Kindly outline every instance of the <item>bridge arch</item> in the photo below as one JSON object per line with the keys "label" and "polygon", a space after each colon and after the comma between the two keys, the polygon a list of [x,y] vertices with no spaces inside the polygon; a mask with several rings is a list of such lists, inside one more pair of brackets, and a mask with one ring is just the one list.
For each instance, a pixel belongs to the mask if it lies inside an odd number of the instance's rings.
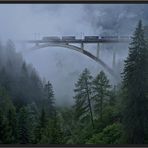
{"label": "bridge arch", "polygon": [[105,63],[100,59],[95,56],[89,52],[79,47],[72,45],[64,43],[48,43],[44,44],[37,44],[31,48],[30,47],[29,51],[32,50],[30,51],[37,50],[42,48],[51,47],[49,46],[56,47],[62,47],[74,50],[83,54],[95,61],[104,67],[115,79],[118,79],[118,77],[112,69]]}

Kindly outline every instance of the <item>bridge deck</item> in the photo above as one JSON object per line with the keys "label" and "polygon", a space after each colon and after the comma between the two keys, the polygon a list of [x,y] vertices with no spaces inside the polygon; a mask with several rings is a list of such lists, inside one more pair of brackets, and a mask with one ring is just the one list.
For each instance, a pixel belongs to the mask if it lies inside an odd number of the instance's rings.
{"label": "bridge deck", "polygon": [[128,42],[131,40],[129,39],[105,39],[91,40],[77,39],[75,40],[70,40],[62,41],[64,40],[55,41],[51,41],[37,40],[28,40],[24,42],[33,43],[115,43],[116,42],[117,43]]}

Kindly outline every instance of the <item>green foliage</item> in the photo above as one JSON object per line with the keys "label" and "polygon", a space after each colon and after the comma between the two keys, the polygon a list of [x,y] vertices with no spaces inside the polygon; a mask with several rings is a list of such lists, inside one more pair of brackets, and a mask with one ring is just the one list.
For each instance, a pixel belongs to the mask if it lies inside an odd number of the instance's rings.
{"label": "green foliage", "polygon": [[18,53],[15,52],[15,47],[12,41],[8,41],[5,46],[0,43],[0,143],[3,144],[68,144],[119,144],[123,143],[128,144],[142,144],[148,142],[148,65],[148,46],[145,41],[144,37],[144,33],[141,21],[140,21],[132,39],[133,39],[129,49],[129,54],[125,64],[123,75],[123,82],[113,87],[110,84],[109,80],[102,70],[94,79],[88,69],[84,69],[75,85],[74,94],[74,106],[70,106],[66,108],[62,107],[57,108],[55,101],[54,91],[52,85],[49,81],[44,83],[40,79],[36,71],[32,66],[27,64]]}
{"label": "green foliage", "polygon": [[62,134],[59,123],[58,124],[58,119],[56,115],[54,119],[48,118],[47,117],[45,114],[44,110],[42,110],[42,114],[41,115],[39,124],[36,126],[35,133],[35,143],[44,144],[58,144],[62,143]]}
{"label": "green foliage", "polygon": [[119,144],[121,135],[122,134],[121,130],[122,132],[122,128],[121,124],[117,123],[113,123],[115,124],[110,125],[103,129],[103,131],[97,134],[93,135],[93,136],[92,138],[88,140],[87,144]]}
{"label": "green foliage", "polygon": [[11,143],[17,143],[18,141],[18,124],[16,112],[15,108],[11,108],[13,109],[9,109],[7,117],[8,121],[8,124],[12,133],[11,134]]}
{"label": "green foliage", "polygon": [[6,119],[2,112],[0,109],[0,143],[9,144],[13,142],[12,135],[12,130],[10,126],[9,125],[7,118]]}
{"label": "green foliage", "polygon": [[5,89],[4,88],[0,88],[0,108],[1,108],[0,112],[1,120],[0,119],[1,123],[1,138],[0,138],[3,144],[4,143],[16,143],[17,141],[17,133],[16,124],[17,126],[16,115],[15,108],[12,102]]}
{"label": "green foliage", "polygon": [[42,130],[41,138],[40,143],[43,144],[47,143],[48,144],[62,144],[62,133],[59,126],[56,122],[57,122],[55,118],[55,120],[52,120],[50,119],[47,124],[46,128]]}
{"label": "green foliage", "polygon": [[45,94],[45,98],[43,102],[43,105],[46,110],[48,115],[49,115],[49,117],[53,119],[54,117],[55,119],[55,113],[56,115],[55,111],[56,113],[55,104],[54,93],[53,89],[52,84],[48,81],[47,85],[46,83],[44,89]]}
{"label": "green foliage", "polygon": [[76,96],[75,94],[74,100],[75,98],[75,106],[74,104],[75,112],[75,116],[76,120],[82,120],[88,116],[90,116],[90,120],[92,124],[93,128],[94,127],[93,120],[92,109],[90,100],[91,98],[91,94],[92,76],[91,76],[89,71],[86,69],[84,69],[84,70],[80,76],[79,80],[78,81],[75,85],[75,91],[74,89]]}
{"label": "green foliage", "polygon": [[10,109],[15,110],[15,108],[11,99],[9,95],[8,94],[8,93],[5,88],[1,87],[0,88],[0,107],[4,114],[7,115],[9,110]]}
{"label": "green foliage", "polygon": [[129,49],[129,54],[125,63],[124,71],[123,76],[123,116],[124,134],[125,142],[131,144],[143,144],[145,140],[146,136],[148,119],[148,100],[147,96],[148,88],[148,48],[146,44],[146,42],[144,38],[144,33],[142,23],[140,20],[132,38],[132,42]]}
{"label": "green foliage", "polygon": [[75,139],[77,139],[77,137],[74,133],[76,128],[77,128],[77,123],[79,122],[75,122],[74,114],[75,112],[73,108],[69,107],[70,108],[63,108],[59,110],[60,114],[59,117],[61,125],[61,129],[64,136],[63,141],[68,144],[70,144],[74,143]]}
{"label": "green foliage", "polygon": [[11,98],[16,106],[16,109],[18,109],[24,105],[26,105],[29,103],[36,102],[37,104],[41,104],[40,103],[39,101],[43,98],[43,89],[42,82],[39,77],[37,73],[34,68],[30,65],[26,64],[27,63],[23,60],[22,56],[15,51],[15,47],[12,41],[10,39],[6,44],[5,46],[0,46],[0,60],[1,58],[0,67],[0,86],[6,89],[8,95],[12,97]]}
{"label": "green foliage", "polygon": [[35,131],[39,121],[38,119],[39,115],[39,111],[37,107],[36,103],[31,103],[33,104],[29,104],[26,108],[28,114],[27,123],[28,121],[29,136],[29,143],[35,143],[35,136],[36,138]]}
{"label": "green foliage", "polygon": [[108,106],[104,109],[103,113],[103,117],[102,120],[105,125],[108,125],[121,120],[120,119],[119,109],[115,107],[109,106]]}
{"label": "green foliage", "polygon": [[39,120],[34,132],[35,132],[35,143],[39,143],[41,139],[42,135],[42,133],[44,129],[46,126],[48,120],[47,119],[46,113],[45,113],[44,109],[42,109],[41,114],[39,118]]}
{"label": "green foliage", "polygon": [[19,116],[19,143],[21,144],[25,144],[29,143],[29,135],[28,122],[27,123],[28,119],[27,121],[28,115],[25,107],[23,107],[20,109]]}
{"label": "green foliage", "polygon": [[107,99],[109,98],[107,98],[109,95],[109,90],[110,88],[109,81],[106,76],[104,72],[102,70],[96,77],[93,81],[93,88],[92,86],[93,92],[93,97],[92,97],[95,102],[94,108],[95,110],[95,112],[98,116],[100,113],[100,117],[102,120],[103,109],[105,105],[108,100]]}

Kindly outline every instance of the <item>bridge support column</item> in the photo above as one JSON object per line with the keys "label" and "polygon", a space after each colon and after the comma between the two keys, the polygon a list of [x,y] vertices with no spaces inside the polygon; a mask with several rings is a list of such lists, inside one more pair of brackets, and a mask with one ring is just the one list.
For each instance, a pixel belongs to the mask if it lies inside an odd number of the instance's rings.
{"label": "bridge support column", "polygon": [[38,46],[40,44],[36,42],[35,45]]}
{"label": "bridge support column", "polygon": [[99,58],[100,51],[99,44],[98,42],[97,44],[97,48],[96,57]]}
{"label": "bridge support column", "polygon": [[26,49],[26,43],[22,43],[21,46],[21,47],[23,50]]}
{"label": "bridge support column", "polygon": [[113,55],[112,68],[114,69],[116,65],[116,53],[114,49],[113,51]]}
{"label": "bridge support column", "polygon": [[81,43],[81,49],[84,50],[84,43]]}

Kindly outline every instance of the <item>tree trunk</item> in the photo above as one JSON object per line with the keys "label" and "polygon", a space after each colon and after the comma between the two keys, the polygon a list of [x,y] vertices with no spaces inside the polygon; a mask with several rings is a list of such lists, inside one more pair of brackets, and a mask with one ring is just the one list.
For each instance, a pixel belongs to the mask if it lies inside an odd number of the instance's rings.
{"label": "tree trunk", "polygon": [[94,125],[93,118],[92,109],[91,105],[89,92],[87,82],[85,79],[86,86],[87,96],[89,109],[90,111],[90,115],[93,129],[94,129]]}

